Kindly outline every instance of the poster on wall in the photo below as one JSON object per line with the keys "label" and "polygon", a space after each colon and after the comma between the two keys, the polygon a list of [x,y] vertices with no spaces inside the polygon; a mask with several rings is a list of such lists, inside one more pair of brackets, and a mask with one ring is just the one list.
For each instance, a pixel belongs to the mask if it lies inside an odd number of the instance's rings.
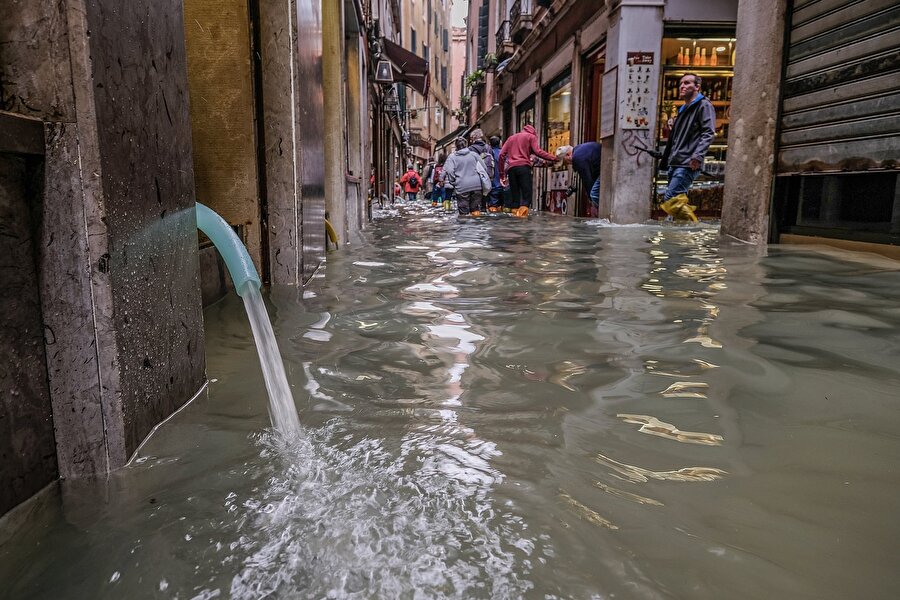
{"label": "poster on wall", "polygon": [[570,181],[570,174],[568,168],[563,168],[561,170],[550,172],[549,176],[548,191],[546,198],[544,209],[546,211],[558,214],[567,214],[568,210],[568,196],[566,190]]}
{"label": "poster on wall", "polygon": [[612,69],[603,74],[601,86],[600,139],[614,135],[617,110],[616,102],[617,92],[617,83],[618,67],[613,67]]}
{"label": "poster on wall", "polygon": [[649,129],[652,105],[655,100],[657,83],[655,59],[655,52],[628,52],[626,60],[626,72],[623,84],[625,88],[622,95],[621,129]]}

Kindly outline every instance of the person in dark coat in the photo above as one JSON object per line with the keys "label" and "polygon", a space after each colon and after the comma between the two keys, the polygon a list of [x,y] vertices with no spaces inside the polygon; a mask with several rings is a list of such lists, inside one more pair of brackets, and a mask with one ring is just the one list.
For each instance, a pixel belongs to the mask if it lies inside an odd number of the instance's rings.
{"label": "person in dark coat", "polygon": [[668,170],[668,185],[665,193],[664,202],[676,196],[687,193],[702,167],[705,155],[715,136],[715,109],[709,100],[700,92],[702,81],[701,77],[690,72],[681,78],[679,85],[679,93],[685,104],[679,108],[661,159],[660,167]]}
{"label": "person in dark coat", "polygon": [[565,165],[570,165],[581,180],[585,190],[587,190],[591,202],[595,209],[599,206],[601,143],[591,141],[574,146],[563,146],[557,149],[556,154],[561,157]]}
{"label": "person in dark coat", "polygon": [[503,186],[500,179],[499,159],[501,147],[501,139],[497,136],[491,136],[490,140],[491,150],[494,161],[494,169],[492,181],[492,188],[488,198],[488,212],[499,212],[503,207],[503,202],[504,194],[508,193],[508,189]]}

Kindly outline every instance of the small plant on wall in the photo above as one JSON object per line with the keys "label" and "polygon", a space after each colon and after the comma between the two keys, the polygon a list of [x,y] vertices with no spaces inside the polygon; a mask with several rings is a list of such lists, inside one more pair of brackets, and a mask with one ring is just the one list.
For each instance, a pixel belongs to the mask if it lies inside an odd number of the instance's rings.
{"label": "small plant on wall", "polygon": [[496,66],[498,62],[498,58],[496,54],[492,52],[489,52],[483,57],[482,62],[482,67],[487,71],[492,71]]}
{"label": "small plant on wall", "polygon": [[467,76],[465,81],[466,85],[469,89],[474,89],[478,87],[484,81],[485,77],[485,72],[481,69],[477,69],[471,73]]}

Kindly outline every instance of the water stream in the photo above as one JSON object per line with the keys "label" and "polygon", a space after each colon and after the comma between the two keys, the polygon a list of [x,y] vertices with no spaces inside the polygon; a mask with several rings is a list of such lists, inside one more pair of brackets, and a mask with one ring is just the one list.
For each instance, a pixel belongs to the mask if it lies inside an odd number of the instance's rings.
{"label": "water stream", "polygon": [[460,219],[437,210],[405,207],[383,213],[369,231],[370,245],[331,254],[324,275],[306,289],[276,288],[263,292],[304,434],[285,437],[271,427],[264,379],[241,301],[232,295],[204,311],[209,391],[160,428],[131,466],[99,481],[61,481],[13,522],[0,522],[0,597],[26,598],[744,598],[891,599],[900,596],[900,515],[896,508],[900,487],[900,271],[896,263],[796,247],[771,247],[765,253],[720,239],[715,228],[600,227],[596,222],[547,217]]}
{"label": "water stream", "polygon": [[286,437],[293,438],[300,434],[301,428],[299,419],[276,340],[262,297],[258,288],[254,286],[247,286],[242,295],[258,354],[270,405],[270,414],[273,426]]}

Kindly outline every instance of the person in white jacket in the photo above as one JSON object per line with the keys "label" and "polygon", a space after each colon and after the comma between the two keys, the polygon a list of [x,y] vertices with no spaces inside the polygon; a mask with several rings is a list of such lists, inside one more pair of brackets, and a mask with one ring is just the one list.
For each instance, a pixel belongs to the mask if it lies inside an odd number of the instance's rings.
{"label": "person in white jacket", "polygon": [[456,150],[447,159],[445,163],[442,178],[454,188],[456,196],[459,215],[464,216],[470,215],[476,217],[481,215],[482,196],[491,190],[491,181],[484,163],[478,153],[469,149],[465,138],[458,138],[455,142]]}

